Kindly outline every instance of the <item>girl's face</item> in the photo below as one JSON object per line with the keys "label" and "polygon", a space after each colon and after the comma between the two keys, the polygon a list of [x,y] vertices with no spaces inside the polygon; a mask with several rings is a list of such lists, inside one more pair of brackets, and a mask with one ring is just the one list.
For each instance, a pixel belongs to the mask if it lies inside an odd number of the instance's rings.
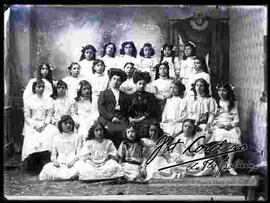
{"label": "girl's face", "polygon": [[94,66],[94,68],[96,72],[96,73],[101,74],[105,71],[105,66],[100,62],[98,63]]}
{"label": "girl's face", "polygon": [[197,94],[201,94],[205,93],[205,87],[203,82],[201,81],[197,81],[197,83],[195,85],[195,89],[197,93]]}
{"label": "girl's face", "polygon": [[151,57],[151,48],[146,46],[146,47],[143,48],[144,57],[149,58]]}
{"label": "girl's face", "polygon": [[99,125],[95,127],[97,128],[94,129],[94,134],[96,139],[102,139],[104,137],[104,133],[103,128]]}
{"label": "girl's face", "polygon": [[77,78],[80,73],[80,66],[77,64],[73,64],[75,65],[72,65],[70,72],[71,76]]}
{"label": "girl's face", "polygon": [[48,67],[44,64],[41,68],[40,71],[40,73],[42,77],[46,77],[48,75],[49,71]]}
{"label": "girl's face", "polygon": [[186,121],[188,122],[183,123],[183,131],[185,135],[191,136],[193,131],[194,131],[195,126],[190,122]]}
{"label": "girl's face", "polygon": [[68,133],[72,131],[72,129],[73,125],[72,127],[73,123],[72,120],[69,119],[63,122],[62,123],[62,128],[63,132]]}
{"label": "girl's face", "polygon": [[163,77],[167,76],[168,71],[166,66],[164,65],[160,65],[159,70],[159,75]]}
{"label": "girl's face", "polygon": [[153,140],[156,140],[158,137],[158,132],[159,130],[157,126],[151,125],[149,129],[149,138]]}
{"label": "girl's face", "polygon": [[131,45],[132,44],[127,44],[124,48],[124,53],[127,55],[131,55],[132,53],[133,49]]}
{"label": "girl's face", "polygon": [[95,53],[93,49],[87,49],[87,51],[86,49],[84,53],[85,59],[89,60],[93,60],[94,58]]}
{"label": "girl's face", "polygon": [[172,51],[169,47],[165,47],[164,52],[163,50],[164,54],[165,57],[170,57],[172,53]]}
{"label": "girl's face", "polygon": [[184,50],[184,54],[187,56],[191,56],[192,52],[192,50],[191,46],[186,46]]}
{"label": "girl's face", "polygon": [[172,83],[170,88],[172,96],[173,95],[174,96],[178,96],[179,94],[179,90],[178,86]]}
{"label": "girl's face", "polygon": [[194,62],[194,69],[197,73],[198,72],[201,70],[202,66],[201,61],[199,59],[195,59]]}
{"label": "girl's face", "polygon": [[66,95],[66,87],[63,85],[59,85],[61,86],[57,86],[57,95],[60,97],[62,97]]}
{"label": "girl's face", "polygon": [[111,87],[118,89],[119,89],[119,88],[121,84],[121,77],[117,75],[113,75],[111,79],[110,86],[111,84]]}
{"label": "girl's face", "polygon": [[83,97],[89,97],[90,95],[90,90],[91,90],[90,86],[86,85],[82,86],[81,92]]}
{"label": "girl's face", "polygon": [[221,100],[226,100],[228,96],[228,90],[222,87],[223,88],[219,88],[218,90],[218,94]]}
{"label": "girl's face", "polygon": [[127,64],[124,69],[127,75],[128,76],[132,76],[134,72],[134,66],[131,64]]}
{"label": "girl's face", "polygon": [[113,55],[115,50],[114,51],[114,46],[111,44],[107,46],[106,49],[105,53],[110,56],[112,56]]}
{"label": "girl's face", "polygon": [[144,80],[140,80],[138,81],[137,81],[136,85],[137,91],[142,92],[144,91],[146,86],[146,82]]}
{"label": "girl's face", "polygon": [[42,83],[41,84],[37,84],[35,87],[35,93],[38,95],[42,95],[44,93],[44,89],[45,85]]}
{"label": "girl's face", "polygon": [[136,137],[136,133],[134,128],[132,126],[130,129],[129,127],[126,131],[127,139],[131,141],[135,141]]}

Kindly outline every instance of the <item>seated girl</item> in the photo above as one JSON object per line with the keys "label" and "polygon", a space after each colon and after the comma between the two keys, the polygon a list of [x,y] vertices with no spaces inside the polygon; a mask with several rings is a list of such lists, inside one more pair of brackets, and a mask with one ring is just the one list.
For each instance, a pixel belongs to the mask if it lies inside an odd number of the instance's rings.
{"label": "seated girl", "polygon": [[43,168],[39,175],[39,180],[72,180],[78,178],[79,172],[78,158],[77,155],[82,146],[82,140],[80,136],[76,133],[74,133],[75,124],[73,119],[68,115],[63,115],[60,120],[58,124],[58,128],[59,130],[58,135],[54,137],[52,153],[51,154],[51,162],[46,164]]}

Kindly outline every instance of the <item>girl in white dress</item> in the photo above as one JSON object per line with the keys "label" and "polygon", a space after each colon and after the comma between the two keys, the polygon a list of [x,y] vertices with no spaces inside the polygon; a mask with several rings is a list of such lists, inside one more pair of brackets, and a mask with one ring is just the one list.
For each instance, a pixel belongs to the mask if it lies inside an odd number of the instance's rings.
{"label": "girl in white dress", "polygon": [[72,180],[78,178],[80,165],[76,163],[79,159],[78,159],[77,155],[82,146],[82,140],[80,136],[74,132],[75,124],[72,118],[68,115],[63,115],[60,120],[58,124],[58,128],[59,130],[57,136],[54,137],[53,143],[53,147],[51,155],[51,162],[46,164],[43,168],[39,175],[39,180]]}
{"label": "girl in white dress", "polygon": [[109,81],[108,74],[105,73],[105,66],[104,61],[100,59],[96,59],[93,63],[92,71],[93,73],[92,78],[92,82],[90,83],[92,87],[92,116],[97,118],[99,115],[98,108],[98,104],[97,104],[100,93],[102,91],[106,89],[107,89]]}
{"label": "girl in white dress", "polygon": [[101,56],[101,58],[104,62],[105,64],[105,71],[106,73],[109,69],[113,68],[117,68],[118,56],[114,55],[116,54],[116,45],[114,43],[110,42],[108,43],[106,43],[103,47],[103,52]]}
{"label": "girl in white dress", "polygon": [[89,131],[89,136],[87,140],[84,144],[82,149],[79,155],[80,161],[79,180],[90,180],[107,179],[121,177],[123,176],[123,170],[120,164],[117,163],[116,158],[117,154],[117,150],[113,143],[110,139],[104,138],[107,136],[107,132],[103,125],[96,121]]}
{"label": "girl in white dress", "polygon": [[[239,126],[238,104],[236,100],[234,95],[232,86],[228,83],[219,83],[217,86],[218,93],[217,106],[217,113],[214,120],[213,125],[213,141],[216,142],[220,142],[225,140],[233,145],[236,145],[241,144],[241,132]],[[233,161],[234,153],[230,153],[228,158],[228,164],[229,166],[233,164],[232,161]],[[235,175],[237,175],[237,172],[233,169],[235,168],[229,168],[228,170],[230,174]]]}
{"label": "girl in white dress", "polygon": [[181,82],[187,87],[188,80],[190,76],[193,72],[194,63],[194,59],[196,54],[196,50],[195,45],[191,42],[189,42],[184,45],[184,51],[183,58],[180,62],[180,68],[181,66],[180,73]]}
{"label": "girl in white dress", "polygon": [[148,180],[153,178],[158,179],[172,179],[175,177],[175,173],[170,169],[162,170],[163,171],[158,171],[159,168],[165,167],[169,165],[170,157],[170,153],[168,152],[164,152],[166,145],[163,145],[163,146],[157,154],[155,154],[155,150],[156,150],[158,146],[157,143],[159,139],[165,139],[165,137],[159,123],[157,122],[153,122],[150,126],[148,132],[148,138],[142,138],[142,142],[143,140],[145,147],[146,145],[146,151],[145,156],[148,162],[146,168],[146,172],[147,174],[145,180]]}
{"label": "girl in white dress", "polygon": [[185,87],[181,82],[180,80],[174,80],[171,84],[171,97],[167,99],[162,115],[162,121],[160,125],[166,135],[168,135],[174,137],[179,134],[182,129],[182,124],[183,120],[187,117],[187,101],[184,97]]}
{"label": "girl in white dress", "polygon": [[[200,145],[204,145],[205,141],[203,138],[199,138],[204,134],[196,126],[194,120],[190,119],[185,119],[183,123],[183,129],[181,133],[176,137],[174,139],[173,143],[177,143],[172,153],[170,154],[172,161],[169,166],[172,166],[177,164],[181,164],[173,167],[170,169],[176,173],[177,173],[176,177],[179,178],[186,176],[195,176],[212,175],[216,174],[217,170],[217,166],[214,160],[206,159],[199,160],[189,163],[183,164],[182,163],[206,157],[203,149],[198,149]],[[187,149],[190,147],[190,150]]]}
{"label": "girl in white dress", "polygon": [[96,58],[96,52],[97,52],[96,48],[92,45],[88,45],[84,47],[83,47],[81,51],[82,53],[79,62],[81,68],[80,70],[80,74],[79,76],[81,80],[86,80],[89,82],[91,82],[92,72],[93,63]]}
{"label": "girl in white dress", "polygon": [[149,72],[151,77],[151,81],[153,81],[155,78],[155,67],[159,62],[157,58],[157,57],[153,56],[155,55],[155,51],[150,43],[145,43],[142,49],[140,50],[139,55],[140,55],[139,60],[139,70],[142,72]]}
{"label": "girl in white dress", "polygon": [[139,63],[137,58],[137,50],[133,42],[132,41],[129,41],[122,43],[120,51],[120,55],[118,59],[118,66],[117,68],[124,70],[124,65],[128,62],[130,62],[134,64],[135,69],[138,69],[139,67]]}
{"label": "girl in white dress", "polygon": [[68,87],[66,83],[62,80],[59,80],[56,86],[56,88],[53,95],[52,94],[53,102],[53,114],[51,123],[56,126],[57,129],[56,129],[58,133],[58,123],[63,115],[69,115],[69,116],[73,115],[75,110],[74,107],[75,100],[68,97],[66,94]]}
{"label": "girl in white dress", "polygon": [[[54,129],[51,123],[52,114],[53,110],[52,98],[47,96],[47,97],[43,95],[45,87],[45,84],[43,80],[38,79],[33,82],[32,89],[33,93],[26,101],[24,107],[24,112],[25,122],[23,134],[24,138],[22,150],[21,160],[24,161],[27,157],[26,164],[31,159],[31,155],[37,154],[41,152],[51,152],[52,148],[53,136]],[[40,159],[38,165],[42,164]]]}
{"label": "girl in white dress", "polygon": [[209,85],[209,94],[211,97],[212,93],[211,88],[211,84],[210,75],[208,74],[208,70],[206,66],[206,62],[204,57],[200,57],[196,56],[194,58],[194,63],[193,72],[191,73],[187,83],[187,88],[186,90],[187,96],[192,96],[194,95],[192,90],[191,89],[192,84],[197,80],[197,79],[202,78],[207,81],[207,82]]}
{"label": "girl in white dress", "polygon": [[85,142],[88,135],[88,131],[89,129],[97,118],[97,115],[93,115],[92,110],[93,112],[92,97],[92,88],[88,81],[84,80],[83,80],[79,82],[80,87],[78,91],[78,95],[75,99],[76,101],[74,107],[74,113],[72,116],[75,122],[79,124],[78,130],[78,134],[83,137]]}
{"label": "girl in white dress", "polygon": [[161,50],[161,55],[159,63],[167,62],[169,66],[169,77],[172,78],[177,78],[179,77],[180,69],[179,58],[176,56],[175,51],[175,47],[174,47],[170,44],[164,44]]}
{"label": "girl in white dress", "polygon": [[25,103],[27,99],[29,99],[32,94],[33,96],[32,88],[33,84],[37,79],[41,79],[43,80],[45,85],[44,90],[43,96],[48,97],[52,95],[53,91],[53,84],[52,71],[49,64],[42,64],[38,66],[37,73],[37,77],[35,78],[30,79],[24,91],[23,96],[23,102]]}
{"label": "girl in white dress", "polygon": [[127,80],[122,83],[120,87],[120,90],[126,93],[127,94],[132,94],[137,91],[136,86],[136,85],[133,80],[134,73],[135,71],[134,64],[130,62],[127,62],[124,67],[124,70],[127,75]]}
{"label": "girl in white dress", "polygon": [[194,92],[194,96],[190,97],[187,98],[188,106],[187,104],[188,110],[188,118],[196,120],[195,121],[196,125],[198,125],[204,132],[205,130],[209,131],[213,122],[217,109],[217,105],[215,99],[209,95],[209,84],[202,78],[200,78],[196,80],[194,84],[192,84],[192,91]]}
{"label": "girl in white dress", "polygon": [[72,62],[68,67],[69,72],[70,76],[68,76],[62,79],[68,86],[67,92],[67,96],[72,99],[74,100],[77,95],[77,92],[79,88],[79,83],[81,79],[79,76],[80,74],[80,67],[79,63],[75,62]]}

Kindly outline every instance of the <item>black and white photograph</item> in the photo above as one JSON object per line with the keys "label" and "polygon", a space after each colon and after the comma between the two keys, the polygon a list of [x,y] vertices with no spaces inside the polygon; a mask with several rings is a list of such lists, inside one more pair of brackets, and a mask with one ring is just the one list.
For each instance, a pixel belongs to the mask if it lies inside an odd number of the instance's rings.
{"label": "black and white photograph", "polygon": [[268,104],[267,69],[267,26],[268,5],[173,5],[83,4],[62,5],[14,4],[4,4],[3,51],[4,58],[3,83],[4,102],[3,111],[3,199],[8,200],[47,200],[158,201],[268,201],[267,136],[267,108]]}

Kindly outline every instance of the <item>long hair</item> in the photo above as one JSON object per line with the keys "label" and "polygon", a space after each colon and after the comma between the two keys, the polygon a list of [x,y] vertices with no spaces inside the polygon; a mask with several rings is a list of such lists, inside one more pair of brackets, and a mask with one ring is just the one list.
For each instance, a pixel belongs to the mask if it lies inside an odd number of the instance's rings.
{"label": "long hair", "polygon": [[90,87],[90,91],[89,95],[90,93],[89,99],[91,103],[92,101],[92,88],[89,82],[85,80],[81,80],[79,83],[80,88],[79,89],[77,92],[77,97],[74,99],[77,101],[79,101],[82,95],[82,87],[84,86],[88,86]]}
{"label": "long hair", "polygon": [[88,45],[84,47],[83,47],[81,51],[82,55],[81,53],[80,60],[78,61],[83,61],[81,60],[85,59],[85,55],[84,55],[86,50],[92,49],[94,52],[93,60],[97,59],[96,58],[96,52],[97,52],[96,48],[92,45]]}
{"label": "long hair", "polygon": [[96,128],[96,127],[100,126],[102,128],[103,132],[103,137],[104,139],[108,139],[108,132],[104,125],[98,121],[97,120],[93,122],[95,123],[90,127],[90,128],[88,132],[88,136],[86,140],[94,139],[95,138],[95,134],[94,132]]}
{"label": "long hair", "polygon": [[144,49],[145,47],[149,47],[151,52],[150,55],[151,56],[155,55],[155,51],[152,46],[153,45],[149,43],[145,43],[143,47],[141,49],[139,53],[140,56],[145,57],[144,53]]}
{"label": "long hair", "polygon": [[32,93],[35,94],[36,93],[35,90],[36,86],[40,84],[44,84],[45,85],[44,81],[40,78],[38,78],[33,82],[32,87]]}
{"label": "long hair", "polygon": [[61,133],[63,132],[62,125],[62,123],[67,121],[70,120],[72,121],[72,127],[71,131],[73,132],[74,131],[75,123],[71,116],[67,115],[63,115],[58,123],[58,128]]}
{"label": "long hair", "polygon": [[128,140],[127,135],[126,133],[127,129],[132,128],[134,129],[136,137],[134,142],[141,142],[141,138],[139,134],[139,130],[138,125],[132,123],[128,125],[126,129],[123,133],[124,140],[128,142],[130,142],[130,140]]}
{"label": "long hair", "polygon": [[[221,88],[222,88],[226,89],[228,93],[228,97],[227,98],[229,102],[229,110],[230,110],[234,107],[236,99],[235,100],[235,96],[230,83],[228,82],[221,82],[219,83],[218,83],[216,88],[217,90]],[[219,108],[221,108],[220,103],[220,98],[218,95],[216,99],[218,107]]]}
{"label": "long hair", "polygon": [[92,70],[93,75],[95,72],[96,72],[94,68],[96,64],[97,65],[98,63],[102,63],[104,67],[104,71],[103,72],[105,71],[105,64],[103,60],[99,59],[95,59],[93,63]]}
{"label": "long hair", "polygon": [[167,76],[166,74],[167,78],[170,78],[169,73],[169,68],[170,70],[169,65],[167,61],[164,62],[160,63],[159,64],[155,66],[155,80],[158,79],[159,79],[159,69],[161,65],[164,65],[167,69]]}
{"label": "long hair", "polygon": [[206,63],[205,57],[200,56],[196,56],[195,55],[194,60],[196,59],[200,61],[201,65],[201,70],[204,72],[209,74],[208,69]]}
{"label": "long hair", "polygon": [[198,78],[191,86],[193,87],[191,89],[194,93],[194,97],[196,101],[197,94],[196,89],[195,87],[197,82],[199,82],[199,81],[203,83],[204,87],[205,98],[206,97],[211,97],[210,94],[209,89],[209,85],[206,80],[202,78]]}
{"label": "long hair", "polygon": [[172,81],[172,84],[176,85],[178,89],[178,94],[180,97],[181,98],[185,97],[184,96],[184,95],[186,88],[184,84],[178,79],[176,79]]}
{"label": "long hair", "polygon": [[148,129],[147,134],[149,139],[150,137],[149,133],[151,126],[153,126],[157,127],[158,131],[157,137],[157,141],[163,134],[164,136],[164,131],[163,130],[160,126],[160,123],[155,121],[151,123],[150,124],[148,127]]}
{"label": "long hair", "polygon": [[[196,49],[194,45],[191,43],[189,42],[184,44],[184,49],[189,46],[189,48],[190,46],[192,51],[190,56],[195,56],[196,54]],[[185,52],[184,50],[183,59],[184,60],[188,59],[187,58],[186,54],[185,56]]]}
{"label": "long hair", "polygon": [[195,120],[193,119],[187,118],[185,119],[184,120],[182,125],[182,129],[180,133],[179,134],[183,133],[184,124],[187,122],[190,122],[194,127],[192,134],[193,137],[197,132],[201,131],[201,129],[195,124]]}
{"label": "long hair", "polygon": [[48,73],[45,77],[45,79],[47,79],[51,84],[53,88],[53,79],[52,72],[50,64],[46,63],[44,64],[40,64],[38,65],[37,74],[37,78],[42,78],[41,73],[41,68],[45,65],[47,67],[48,71]]}
{"label": "long hair", "polygon": [[165,48],[167,48],[168,47],[171,51],[172,63],[174,64],[175,55],[176,55],[173,45],[167,43],[165,44],[164,44],[161,50],[161,54],[160,63],[163,61],[164,57],[164,52]]}
{"label": "long hair", "polygon": [[136,59],[137,54],[137,50],[133,42],[132,41],[128,41],[123,43],[122,43],[120,51],[121,56],[122,55],[126,54],[125,53],[124,49],[126,45],[130,44],[132,48],[132,51],[131,56],[135,57]]}
{"label": "long hair", "polygon": [[60,80],[56,83],[58,84],[53,88],[53,94],[50,96],[54,99],[58,98],[57,88],[60,86],[64,86],[67,91],[68,87],[67,83],[62,80]]}
{"label": "long hair", "polygon": [[107,43],[103,46],[103,50],[101,55],[103,58],[106,54],[106,50],[109,45],[113,45],[114,51],[112,55],[112,57],[115,57],[116,52],[117,48],[116,50],[116,45],[114,43],[110,42],[108,43]]}

